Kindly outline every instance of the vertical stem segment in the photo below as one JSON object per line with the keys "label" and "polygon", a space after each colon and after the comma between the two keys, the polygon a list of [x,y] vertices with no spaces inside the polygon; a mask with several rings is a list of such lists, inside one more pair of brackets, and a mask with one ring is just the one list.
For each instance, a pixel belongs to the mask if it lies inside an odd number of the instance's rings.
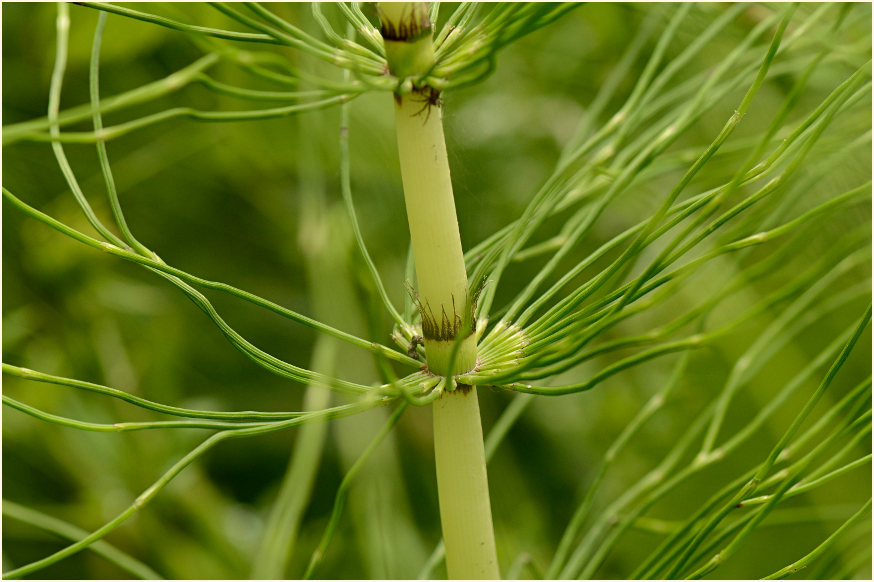
{"label": "vertical stem segment", "polygon": [[[473,300],[469,291],[451,183],[442,122],[442,110],[439,92],[420,81],[433,64],[432,30],[426,3],[379,3],[379,10],[390,73],[400,80],[394,97],[399,155],[418,283],[418,296],[428,368],[435,375],[454,376],[476,367],[476,344],[474,332]],[[490,506],[479,408],[475,387],[461,386],[440,396],[433,406],[436,469],[448,574],[451,579],[498,579],[499,575]]]}
{"label": "vertical stem segment", "polygon": [[[434,374],[446,376],[470,371],[476,364],[476,346],[472,322],[472,312],[453,195],[439,105],[431,105],[418,91],[399,98],[395,109],[399,152],[407,212],[410,229],[418,283],[418,295],[428,366]],[[460,342],[452,370],[448,369],[456,341]]]}
{"label": "vertical stem segment", "polygon": [[459,389],[444,393],[433,405],[433,414],[438,493],[448,575],[450,579],[500,579],[491,513],[480,415],[476,390],[472,386],[469,390]]}

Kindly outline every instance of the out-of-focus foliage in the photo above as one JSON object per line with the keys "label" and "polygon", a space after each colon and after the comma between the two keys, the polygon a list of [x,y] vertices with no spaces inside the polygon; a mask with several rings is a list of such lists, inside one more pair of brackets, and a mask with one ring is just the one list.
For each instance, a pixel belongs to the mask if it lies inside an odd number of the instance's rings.
{"label": "out-of-focus foliage", "polygon": [[[340,195],[340,111],[331,107],[297,117],[215,124],[178,118],[119,137],[107,145],[125,216],[135,236],[169,264],[210,280],[227,282],[357,335],[388,345],[391,323],[356,252]],[[3,204],[3,361],[42,372],[117,387],[145,398],[191,408],[219,410],[303,410],[304,389],[251,364],[178,290],[140,267],[94,251]],[[630,93],[678,6],[599,3],[579,7],[499,52],[494,73],[478,84],[447,91],[443,97],[450,160],[464,248],[472,247],[519,217],[544,181],[628,47],[640,38],[643,46],[590,126],[602,127]],[[670,379],[683,353],[642,363],[606,380],[595,390],[555,398],[534,397],[493,457],[488,472],[502,572],[530,578],[545,575],[569,521],[595,478],[607,450],[650,397]],[[169,578],[246,578],[249,573],[299,429],[222,443],[175,478],[150,504],[106,539]],[[114,517],[174,462],[206,438],[202,429],[103,434],[82,432],[44,422],[3,407],[3,497],[92,531]],[[416,578],[440,537],[429,408],[410,408],[353,484],[349,504],[317,576],[327,578]],[[353,100],[350,125],[352,189],[364,238],[395,305],[404,305],[408,238],[394,136],[391,95],[381,90]],[[641,481],[722,389],[741,355],[780,317],[787,304],[776,304],[700,350],[693,350],[669,402],[619,454],[593,502],[601,509]],[[863,506],[871,491],[870,462],[779,506],[729,561],[710,575],[728,579],[762,577],[806,555]],[[629,577],[662,541],[717,491],[766,457],[825,375],[830,359],[738,451],[657,501],[620,540],[592,575],[603,578]],[[54,56],[54,5],[6,3],[3,7],[3,126],[45,116]],[[859,319],[871,295],[864,289],[831,311],[823,298],[801,314],[815,317],[738,389],[722,430],[730,436],[773,400],[781,387]],[[185,34],[109,15],[101,58],[101,96],[113,95],[166,76],[202,57],[202,49]],[[328,522],[340,480],[388,416],[381,408],[332,422],[287,572],[300,577]],[[794,246],[775,278],[752,281],[712,315],[717,324],[745,311],[844,244],[863,258],[870,239],[846,243],[845,233],[870,231],[870,207],[863,203],[845,207]],[[27,203],[84,232],[89,231],[47,143],[25,141],[3,149],[3,185]],[[826,11],[810,37],[839,26],[827,64],[812,73],[787,125],[798,123],[871,55],[870,5],[855,5]],[[221,294],[209,296],[228,323],[254,344],[297,366],[310,367],[318,345],[315,331]],[[765,129],[801,74],[804,64],[778,61],[737,131],[734,147],[694,179],[695,193],[728,181]],[[153,420],[148,412],[90,394],[4,376],[3,392],[37,408],[95,423]],[[562,266],[570,266],[654,212],[685,170],[666,164],[668,173],[651,176],[613,203]],[[809,168],[852,139],[862,143],[822,178],[812,202],[820,202],[871,180],[870,113],[856,113],[828,128]],[[870,578],[870,513],[800,576]],[[88,102],[88,64],[98,11],[73,5],[70,50],[60,110]],[[715,68],[751,29],[778,9],[752,4],[690,61],[675,83]],[[55,552],[69,542],[4,515],[4,572]],[[748,88],[742,85],[714,105],[665,155],[690,162],[715,138]],[[647,317],[611,328],[607,340],[633,336],[678,317],[717,291],[696,279]],[[869,375],[871,346],[869,326],[804,429]],[[98,216],[110,217],[94,145],[68,145],[65,152]],[[96,552],[82,551],[36,574],[41,578],[115,578],[127,574]],[[172,106],[178,100],[209,111],[240,109],[240,101],[193,85],[133,110],[142,114]],[[336,375],[366,385],[381,382],[377,361],[366,352],[337,346]],[[666,52],[668,62],[726,8],[721,4],[695,5]],[[535,258],[506,271],[494,300],[496,310],[512,300],[544,264]],[[226,17],[204,4],[154,5],[156,11],[207,26],[228,26]],[[480,399],[486,433],[514,400],[528,396],[481,388]],[[564,372],[553,384],[581,383],[618,358],[607,355]],[[319,35],[308,5],[269,5],[272,11]],[[827,294],[871,284],[866,260],[858,260]],[[228,66],[216,74],[225,84],[265,86]],[[842,463],[870,455],[870,423]],[[291,49],[279,49],[290,61],[323,72]],[[557,233],[568,215],[558,214],[543,230]],[[805,3],[792,23],[821,8]],[[870,60],[866,103],[846,106],[870,111]],[[125,114],[108,113],[104,125],[130,118]],[[786,221],[802,214],[787,203]],[[318,264],[327,245],[331,264]],[[743,269],[728,259],[717,268]]]}

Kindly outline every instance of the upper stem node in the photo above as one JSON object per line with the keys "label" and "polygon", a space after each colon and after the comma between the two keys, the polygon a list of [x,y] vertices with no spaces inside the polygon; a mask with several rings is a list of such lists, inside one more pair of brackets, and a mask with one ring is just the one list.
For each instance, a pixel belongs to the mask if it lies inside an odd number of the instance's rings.
{"label": "upper stem node", "polygon": [[413,42],[426,35],[430,38],[432,30],[429,14],[429,3],[413,2],[382,2],[377,4],[377,12],[381,25],[380,31],[384,39],[390,41]]}
{"label": "upper stem node", "polygon": [[384,41],[389,68],[389,72],[399,80],[398,88],[402,88],[407,78],[419,78],[427,74],[434,65],[434,55],[432,43],[432,25],[430,21],[428,3],[407,2],[387,3],[379,2],[376,7],[381,24],[381,31]]}

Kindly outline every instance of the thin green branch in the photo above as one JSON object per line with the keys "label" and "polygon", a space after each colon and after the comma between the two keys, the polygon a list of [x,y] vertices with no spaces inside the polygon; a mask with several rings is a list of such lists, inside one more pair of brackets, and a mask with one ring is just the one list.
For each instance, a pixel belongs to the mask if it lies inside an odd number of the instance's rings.
{"label": "thin green branch", "polygon": [[165,17],[107,3],[91,2],[73,2],[79,5],[154,24],[182,32],[208,36],[228,40],[273,44],[284,44],[279,39],[266,34],[239,32],[187,24]]}
{"label": "thin green branch", "polygon": [[[871,463],[872,454],[869,454],[845,465],[818,478],[810,481],[800,482],[788,489],[784,497],[789,498],[812,490],[859,467],[867,465]],[[766,503],[773,499],[773,494],[743,500],[740,504],[745,507],[758,505]],[[870,435],[870,425],[868,430],[860,433],[861,436]]]}
{"label": "thin green branch", "polygon": [[596,475],[589,486],[583,499],[568,524],[557,548],[546,574],[546,579],[556,579],[563,566],[567,563],[572,543],[577,537],[591,509],[596,494],[600,485],[616,458],[630,440],[658,411],[662,409],[669,398],[671,393],[681,380],[686,369],[690,353],[686,351],[678,361],[669,380],[663,384],[657,393],[653,395],[626,426],[607,451]]}
{"label": "thin green branch", "polygon": [[[193,63],[161,79],[123,93],[106,98],[99,102],[98,110],[101,114],[105,114],[165,96],[185,87],[193,81],[199,79],[201,74],[219,61],[219,55],[211,52]],[[4,126],[2,133],[2,142],[4,146],[26,138],[29,135],[39,134],[49,130],[53,123],[46,117]],[[94,116],[93,105],[89,103],[59,112],[54,124],[61,127],[86,120]]]}
{"label": "thin green branch", "polygon": [[223,431],[210,436],[178,461],[148,488],[139,495],[129,507],[91,534],[59,551],[39,560],[3,573],[5,579],[17,579],[47,567],[88,547],[113,531],[147,504],[177,475],[190,464],[224,440],[263,434],[317,420],[324,421],[362,412],[384,403],[371,401],[310,413],[299,418],[231,431]]}
{"label": "thin green branch", "polygon": [[[128,245],[137,252],[145,256],[153,256],[154,254],[134,237],[127,224],[119,201],[116,187],[110,166],[105,142],[101,140],[96,143],[100,166],[103,174],[109,200],[116,224]],[[95,134],[101,134],[103,127],[102,117],[100,112],[99,83],[99,68],[100,50],[106,19],[106,12],[100,12],[94,36],[90,65],[90,81],[89,86],[90,92],[91,108],[93,112],[93,121]]]}
{"label": "thin green branch", "polygon": [[237,98],[255,101],[267,101],[290,102],[313,99],[323,99],[335,95],[337,91],[322,89],[306,91],[273,91],[257,90],[234,86],[217,81],[205,74],[199,74],[194,80],[216,93]]}
{"label": "thin green branch", "polygon": [[[577,577],[591,577],[615,542],[631,525],[635,519],[666,494],[693,475],[723,459],[741,444],[742,440],[734,441],[730,447],[726,445],[707,456],[696,455],[694,461],[665,481],[681,457],[715,412],[715,401],[696,418],[695,422],[660,464],[640,480],[638,484],[605,509],[596,523],[590,530],[560,574],[560,578]],[[663,567],[686,546],[678,540],[686,536],[692,536],[691,529],[693,525],[750,479],[756,471],[752,470],[719,491],[689,519],[686,526],[667,539],[653,553],[648,561],[632,574],[631,578],[652,578],[658,575],[658,568]],[[816,370],[835,357],[836,352],[849,341],[858,324],[854,323],[817,357],[812,363],[787,385],[775,400],[780,401],[797,388]],[[776,407],[771,407],[770,412],[764,411],[751,422],[751,426],[740,430],[748,438],[755,430],[752,426],[760,426]],[[616,522],[613,517],[623,512],[626,507],[648,492],[651,491],[631,513]],[[835,406],[827,416],[845,409],[850,397]],[[612,526],[612,531],[596,550],[596,541]],[[800,326],[789,333],[795,334],[800,331]],[[737,503],[728,503],[733,509]],[[813,427],[807,434],[812,433],[817,427]]]}
{"label": "thin green branch", "polygon": [[[615,263],[620,265],[638,254],[648,236],[666,215],[677,198],[693,178],[731,134],[739,123],[764,81],[794,9],[787,9],[770,45],[768,52],[763,60],[756,77],[737,109],[723,127],[718,136],[699,157],[674,188],[651,218],[647,225]],[[619,301],[615,303],[606,317],[618,312],[628,304],[653,273],[672,247],[669,245],[650,265],[645,272],[632,283]],[[699,103],[703,98],[709,85],[714,84],[719,76],[715,74],[705,84],[705,88],[697,93],[695,103]],[[680,126],[684,125],[684,117],[691,117],[694,107],[690,107],[684,115],[673,125]],[[732,190],[732,184],[739,183],[742,176],[746,173],[745,169],[736,173],[736,177],[726,190]],[[719,69],[726,70],[728,65],[721,64]],[[749,34],[746,40],[753,38],[753,34]]]}
{"label": "thin green branch", "polygon": [[302,579],[310,579],[315,570],[321,563],[338,525],[345,503],[348,491],[358,473],[379,445],[393,428],[406,409],[406,404],[402,403],[395,410],[380,430],[345,475],[337,491],[330,520],[316,549],[313,553]]}
{"label": "thin green branch", "polygon": [[53,135],[36,132],[19,134],[18,139],[40,142],[52,142],[55,146],[64,143],[75,143],[86,144],[112,140],[137,130],[162,122],[182,117],[205,122],[223,122],[264,120],[280,118],[306,111],[318,110],[346,102],[358,96],[357,94],[342,94],[310,102],[271,108],[252,110],[222,111],[208,111],[187,107],[176,107],[130,121],[107,127],[98,132],[64,132]]}
{"label": "thin green branch", "polygon": [[782,579],[796,573],[810,565],[811,562],[818,558],[832,546],[841,535],[867,515],[871,508],[873,501],[869,498],[865,505],[832,534],[818,546],[813,550],[802,558],[771,574],[762,578],[765,580]]}
{"label": "thin green branch", "polygon": [[96,215],[87,200],[78,183],[67,159],[62,146],[58,139],[60,132],[57,122],[62,87],[67,58],[70,20],[69,15],[69,6],[64,3],[58,3],[57,7],[58,11],[56,22],[56,56],[49,89],[48,119],[50,124],[49,138],[53,152],[66,181],[79,205],[92,227],[106,240],[124,248],[125,243],[105,227]]}
{"label": "thin green branch", "polygon": [[[275,39],[281,44],[293,47],[322,60],[329,62],[341,59],[340,55],[335,56],[331,47],[297,29],[297,34],[289,34],[285,31],[267,25],[240,12],[227,3],[211,2],[210,5],[231,18],[251,28],[262,32]],[[277,23],[253,8],[252,2],[246,4],[263,18],[275,25]],[[263,10],[271,17],[276,18],[270,11]]]}
{"label": "thin green branch", "polygon": [[[837,353],[848,341],[855,327],[855,323],[841,334],[802,370],[783,387],[778,395],[749,423],[738,431],[738,436],[707,456],[696,455],[692,464],[674,479],[673,483],[652,494],[644,504],[642,509],[647,508],[678,484],[699,471],[720,461],[736,450],[753,435],[787,398],[810,379],[814,373],[836,357]],[[668,567],[670,563],[683,549],[694,534],[693,526],[716,506],[752,477],[755,471],[751,469],[747,474],[722,489],[689,518],[685,524],[662,542],[634,572],[631,577],[635,579],[665,576],[663,569]],[[833,417],[845,410],[855,398],[855,394],[865,386],[860,385],[822,417],[823,420]],[[715,410],[715,401],[702,419],[702,427],[711,416]],[[815,435],[818,427],[812,427],[805,435]],[[794,329],[791,334],[798,333]]]}
{"label": "thin green branch", "polygon": [[307,317],[253,294],[224,283],[206,280],[170,266],[160,261],[132,253],[121,248],[103,243],[83,234],[23,202],[4,187],[3,192],[4,199],[29,216],[86,245],[165,274],[204,288],[221,291],[269,310],[277,314],[362,348],[373,351],[398,362],[417,367],[422,364],[418,361],[383,345],[359,338]]}
{"label": "thin green branch", "polygon": [[122,422],[110,424],[85,422],[45,412],[4,395],[2,397],[3,404],[31,416],[50,423],[81,430],[96,432],[124,432],[153,429],[193,428],[198,429],[233,430],[241,428],[257,426],[265,426],[265,423],[249,422],[228,422],[205,420],[165,421],[143,422]]}
{"label": "thin green branch", "polygon": [[[580,350],[583,345],[610,326],[615,324],[622,316],[613,308],[609,308],[588,319],[581,318],[592,310],[578,313],[564,319],[557,319],[557,315],[549,314],[549,318],[557,320],[551,327],[556,331],[538,331],[537,328],[526,330],[532,337],[531,351],[538,354],[534,360],[504,374],[503,379],[517,377],[520,370],[537,365],[543,367],[530,377],[545,377],[566,370],[589,356]],[[719,256],[762,244],[790,233],[795,229],[827,212],[870,195],[870,183],[866,183],[827,201],[784,224],[770,230],[757,233],[718,247],[687,263],[674,271],[657,278],[638,290],[632,301],[678,277],[691,275],[703,264]],[[707,341],[723,334],[750,316],[750,312],[730,325],[706,334]],[[601,301],[600,305],[608,305],[628,292],[630,282]],[[556,343],[561,339],[570,336],[578,328],[585,332],[567,344]],[[594,387],[592,380],[604,378],[598,377],[576,386],[580,390]],[[551,355],[541,350],[547,345],[562,350]],[[703,338],[689,338],[690,345],[698,345]],[[554,386],[541,393],[563,393]],[[529,391],[524,385],[514,385],[514,389]],[[673,351],[674,347],[665,344],[666,353]],[[765,190],[774,188],[777,183],[772,181]],[[544,366],[556,362],[557,366],[550,368]],[[739,212],[742,204],[730,212]],[[493,383],[499,380],[491,377],[488,382]],[[767,192],[760,191],[760,196]],[[569,386],[567,390],[575,390]]]}
{"label": "thin green branch", "polygon": [[[819,386],[773,448],[764,462],[760,464],[755,473],[720,511],[715,515],[701,528],[674,565],[668,576],[676,577],[701,542],[737,504],[759,488],[760,484],[771,470],[780,455],[794,436],[813,408],[831,384],[834,378],[843,365],[872,318],[870,304],[859,322],[853,334]],[[693,572],[690,577],[700,577],[716,568],[724,559],[733,554],[742,542],[758,525],[785,494],[801,477],[801,473],[830,442],[836,434],[820,442],[813,452],[807,455],[806,461],[800,464],[783,483],[761,511],[741,530],[730,543],[718,552],[705,564]],[[870,410],[867,415],[870,424]]]}
{"label": "thin green branch", "polygon": [[[88,536],[88,532],[69,523],[36,510],[24,506],[7,499],[2,499],[2,512],[4,516],[16,520],[66,539],[76,541]],[[134,576],[146,580],[160,580],[164,578],[145,564],[101,539],[90,546],[91,550]]]}
{"label": "thin green branch", "polygon": [[306,414],[302,412],[278,412],[244,411],[223,412],[199,410],[176,407],[154,402],[117,389],[88,382],[47,374],[29,369],[2,363],[2,373],[38,382],[58,385],[101,394],[124,401],[141,408],[161,413],[180,417],[219,420],[253,421],[258,420],[267,421],[284,420],[298,417]]}
{"label": "thin green branch", "polygon": [[410,325],[400,314],[394,306],[386,291],[379,273],[369,253],[365,244],[352,197],[351,178],[351,161],[349,147],[349,103],[341,105],[340,148],[340,173],[342,197],[350,220],[358,249],[367,267],[382,303],[395,322],[404,333],[408,340],[413,336]]}
{"label": "thin green branch", "polygon": [[302,49],[309,52],[317,50],[324,55],[323,59],[330,63],[342,66],[348,70],[373,75],[382,75],[385,64],[385,58],[356,43],[350,38],[343,39],[333,32],[328,22],[317,8],[313,8],[313,13],[325,33],[335,41],[335,48],[313,37],[266,8],[257,2],[246,2],[245,5],[251,10],[286,33],[291,38],[299,40],[303,44]]}

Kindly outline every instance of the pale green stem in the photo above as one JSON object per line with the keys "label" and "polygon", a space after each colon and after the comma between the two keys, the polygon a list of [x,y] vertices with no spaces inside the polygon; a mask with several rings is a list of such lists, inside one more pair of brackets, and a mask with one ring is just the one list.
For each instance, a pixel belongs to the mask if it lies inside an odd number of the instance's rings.
{"label": "pale green stem", "polygon": [[476,364],[476,348],[468,306],[468,288],[449,170],[440,108],[429,104],[415,94],[401,97],[395,109],[399,152],[406,204],[417,274],[419,300],[422,312],[426,354],[429,368],[434,374],[447,375],[456,334],[465,334],[455,360],[453,375],[471,370]]}
{"label": "pale green stem", "polygon": [[[418,285],[418,296],[428,368],[433,374],[450,377],[475,369],[477,360],[473,313],[454,202],[442,123],[442,108],[437,90],[419,83],[435,63],[428,5],[419,3],[382,3],[378,5],[390,72],[399,81],[394,98],[400,163]],[[448,390],[433,404],[435,456],[442,526],[448,574],[451,579],[497,579],[499,575],[490,506],[481,424],[476,390],[465,385],[453,390],[455,382],[448,382]]]}
{"label": "pale green stem", "polygon": [[466,391],[460,389],[446,393],[433,404],[435,456],[439,501],[448,575],[450,579],[499,579],[499,573],[490,507],[482,432],[476,387]]}

